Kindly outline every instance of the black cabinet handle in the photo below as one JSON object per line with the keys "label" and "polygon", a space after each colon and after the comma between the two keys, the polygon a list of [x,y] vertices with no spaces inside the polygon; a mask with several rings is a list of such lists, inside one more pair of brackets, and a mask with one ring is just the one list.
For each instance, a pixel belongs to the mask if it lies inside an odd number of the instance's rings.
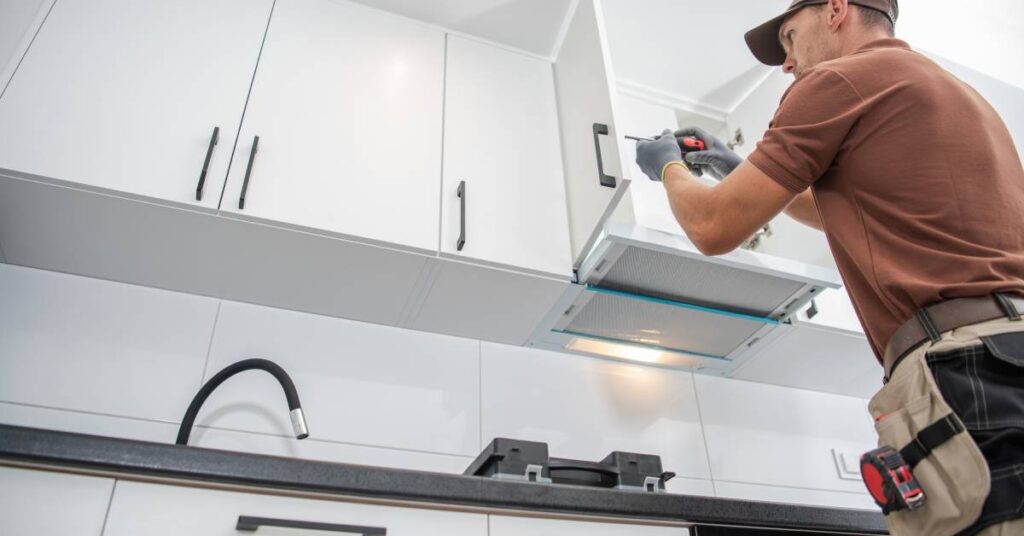
{"label": "black cabinet handle", "polygon": [[328,531],[341,533],[358,534],[365,536],[383,536],[387,534],[387,528],[336,524],[279,519],[244,516],[239,516],[236,526],[236,531],[245,532],[256,532],[260,526],[270,527],[293,528],[307,530]]}
{"label": "black cabinet handle", "polygon": [[457,194],[460,199],[460,235],[457,242],[457,250],[461,251],[465,245],[466,239],[466,226],[465,222],[466,212],[466,198],[465,181],[460,181],[459,188],[458,186]]}
{"label": "black cabinet handle", "polygon": [[219,137],[219,127],[214,127],[205,158],[201,173],[196,190],[196,201],[201,201],[202,199],[203,191],[209,166],[214,148],[217,145]]}
{"label": "black cabinet handle", "polygon": [[253,142],[245,174],[242,188],[239,200],[239,208],[240,210],[244,209],[245,199],[255,156],[257,151],[259,140],[259,136],[254,136]]}
{"label": "black cabinet handle", "polygon": [[616,177],[604,173],[603,162],[602,152],[599,143],[599,135],[609,135],[609,127],[603,124],[593,123],[593,135],[598,167],[599,181],[602,186],[616,188]]}

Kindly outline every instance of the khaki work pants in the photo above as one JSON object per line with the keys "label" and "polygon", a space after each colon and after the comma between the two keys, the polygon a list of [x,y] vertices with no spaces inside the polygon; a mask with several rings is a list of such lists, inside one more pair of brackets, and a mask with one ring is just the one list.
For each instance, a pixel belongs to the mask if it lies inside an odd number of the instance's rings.
{"label": "khaki work pants", "polygon": [[[928,499],[920,510],[892,512],[886,517],[892,536],[953,536],[972,525],[980,516],[991,486],[989,467],[977,444],[967,432],[962,432],[938,447],[912,470]],[[1012,322],[1008,319],[999,319],[960,328],[944,333],[940,341],[924,344],[907,355],[897,367],[889,381],[869,402],[869,411],[874,418],[880,446],[890,446],[898,450],[909,444],[920,430],[953,412],[940,392],[926,360],[926,354],[937,354],[979,345],[982,337],[1024,330],[1022,322]],[[1024,536],[1024,520],[1018,519],[985,528],[979,535],[990,536]]]}

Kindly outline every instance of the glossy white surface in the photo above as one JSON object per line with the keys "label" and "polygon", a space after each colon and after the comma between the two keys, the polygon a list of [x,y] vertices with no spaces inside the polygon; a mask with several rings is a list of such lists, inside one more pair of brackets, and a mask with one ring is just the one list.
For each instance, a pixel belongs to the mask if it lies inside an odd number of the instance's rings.
{"label": "glossy white surface", "polygon": [[[876,437],[868,411],[866,400],[708,376],[696,375],[697,394],[700,402],[712,476],[715,481],[741,482],[779,486],[860,493],[864,488],[862,483],[839,479],[832,456],[832,450],[865,452],[875,448]],[[800,460],[800,464],[780,463],[780,460]]]}
{"label": "glossy white surface", "polygon": [[[555,81],[560,123],[573,259],[578,258],[588,241],[599,226],[607,208],[618,190],[625,187],[621,157],[625,143],[618,138],[622,133],[617,126],[615,110],[614,77],[608,52],[600,0],[579,0],[555,63]],[[595,151],[593,127],[595,123],[607,125],[609,134],[598,137],[605,175],[616,177],[617,189],[600,185],[598,163]]]}
{"label": "glossy white surface", "polygon": [[9,80],[54,0],[0,0],[0,96]]}
{"label": "glossy white surface", "polygon": [[[222,211],[423,250],[436,251],[438,238],[444,58],[444,33],[393,15],[342,0],[289,0],[276,3],[251,94],[221,207]],[[254,136],[260,136],[243,209],[238,204]]]}
{"label": "glossy white surface", "polygon": [[817,312],[813,317],[808,318],[808,308],[803,309],[798,316],[801,322],[863,334],[863,328],[855,311],[849,296],[845,287],[838,289],[827,289],[821,292],[815,299]]}
{"label": "glossy white surface", "polygon": [[218,305],[217,300],[6,265],[0,278],[0,354],[0,401],[13,402],[175,422],[179,420],[200,382]]}
{"label": "glossy white surface", "polygon": [[524,535],[537,536],[683,536],[691,534],[688,528],[639,526],[633,525],[545,519],[537,519],[522,517],[497,516],[493,515],[490,518],[490,529],[489,536],[520,536]]}
{"label": "glossy white surface", "polygon": [[[484,343],[482,347],[483,441],[485,445],[496,437],[515,438],[548,443],[550,455],[555,457],[599,461],[615,450],[660,455],[665,470],[676,472],[679,476],[702,479],[710,477],[692,376],[689,372],[645,367],[539,350]],[[670,481],[668,491],[685,493]]]}
{"label": "glossy white surface", "polygon": [[[0,101],[0,168],[208,208],[216,208],[271,6],[272,0],[186,0],[170,3],[127,0],[62,0],[54,7]],[[220,141],[213,153],[202,202],[195,201],[195,192],[213,129],[220,126]]]}
{"label": "glossy white surface", "polygon": [[[848,508],[866,510],[877,512],[878,508],[871,497],[865,489],[855,492],[843,492],[814,489],[799,488],[731,482],[716,481],[715,485],[719,498],[725,498],[765,502],[794,504],[832,508]],[[858,479],[857,483],[863,488],[863,484]]]}
{"label": "glossy white surface", "polygon": [[[130,482],[119,482],[114,494],[104,536],[140,536],[174,534],[186,534],[198,536],[234,535],[239,515],[313,522],[367,526],[386,528],[388,536],[407,536],[429,534],[456,536],[487,536],[487,515],[357,504],[332,501],[284,497]],[[281,529],[264,529],[258,533],[286,533]]]}
{"label": "glossy white surface", "polygon": [[452,30],[476,36],[544,56],[553,56],[568,10],[572,4],[572,0],[446,0],[434,1],[412,0],[354,0],[354,1],[448,28]]}
{"label": "glossy white surface", "polygon": [[[444,254],[567,277],[572,273],[567,212],[552,67],[548,62],[464,38],[449,35],[447,45],[441,245]],[[462,202],[456,195],[461,181],[465,181],[466,201],[466,240],[461,252],[457,247],[462,214]]]}
{"label": "glossy white surface", "polygon": [[[369,447],[312,439],[298,441],[294,438],[267,434],[226,430],[198,426],[193,429],[189,442],[191,446],[265,455],[290,457],[311,460],[459,474],[473,461],[473,457],[438,454],[399,449]],[[67,410],[59,410],[0,403],[0,423],[11,425],[163,443],[174,443],[179,424],[99,415]],[[699,491],[699,482],[690,485]]]}
{"label": "glossy white surface", "polygon": [[424,301],[413,315],[409,326],[414,329],[519,345],[524,343],[567,286],[568,282],[504,271],[452,261],[438,261],[438,267]]}
{"label": "glossy white surface", "polygon": [[839,329],[798,322],[793,325],[779,326],[778,336],[768,341],[731,375],[740,379],[869,399],[881,388],[883,371],[863,334]]}
{"label": "glossy white surface", "polygon": [[0,502],[0,533],[7,535],[58,536],[70,535],[85,536],[99,536],[103,530],[104,521],[114,484],[113,479],[91,477],[6,467],[0,467],[0,489],[4,490]]}
{"label": "glossy white surface", "polygon": [[[338,441],[373,446],[471,456],[479,452],[479,401],[478,342],[231,302],[222,303],[205,377],[209,378],[228,365],[243,359],[257,357],[267,358],[283,367],[294,381],[307,418],[311,439]],[[215,427],[293,437],[282,387],[267,372],[246,370],[221,385],[207,401],[196,423]]]}
{"label": "glossy white surface", "polygon": [[762,79],[769,68],[758,63],[748,50],[743,39],[744,32],[783,12],[788,4],[787,0],[734,0],[714,2],[700,2],[696,0],[647,0],[640,2],[629,0],[604,0],[611,54],[616,72],[621,79],[652,88],[678,101],[691,102],[698,106],[713,108],[720,112],[728,112]]}

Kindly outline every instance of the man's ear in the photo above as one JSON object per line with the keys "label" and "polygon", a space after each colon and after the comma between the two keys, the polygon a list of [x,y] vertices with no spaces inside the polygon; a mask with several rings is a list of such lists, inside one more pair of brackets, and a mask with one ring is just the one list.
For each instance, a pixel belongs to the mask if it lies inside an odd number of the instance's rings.
{"label": "man's ear", "polygon": [[849,16],[850,9],[848,0],[829,0],[825,7],[826,11],[826,22],[829,29],[833,33],[838,31],[840,27]]}

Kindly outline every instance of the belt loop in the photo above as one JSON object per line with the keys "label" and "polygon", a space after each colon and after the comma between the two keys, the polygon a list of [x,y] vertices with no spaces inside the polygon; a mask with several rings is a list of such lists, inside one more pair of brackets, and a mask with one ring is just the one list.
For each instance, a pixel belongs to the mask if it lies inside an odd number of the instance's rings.
{"label": "belt loop", "polygon": [[916,318],[933,344],[941,339],[941,335],[937,329],[932,319],[925,308],[921,308],[916,314]]}
{"label": "belt loop", "polygon": [[1021,321],[1022,318],[1014,303],[1012,301],[1005,293],[996,292],[992,294],[1000,307],[1011,321]]}

